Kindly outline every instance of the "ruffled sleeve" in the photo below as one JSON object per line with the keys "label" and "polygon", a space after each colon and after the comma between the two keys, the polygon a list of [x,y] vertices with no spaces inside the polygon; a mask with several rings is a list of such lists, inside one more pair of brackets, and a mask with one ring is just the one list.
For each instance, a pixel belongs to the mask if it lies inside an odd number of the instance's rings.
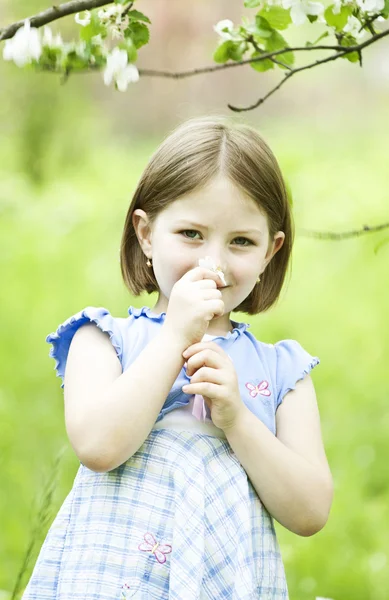
{"label": "ruffled sleeve", "polygon": [[46,342],[53,345],[48,356],[55,359],[56,363],[54,368],[57,372],[56,376],[61,377],[62,381],[61,388],[64,388],[64,374],[69,350],[71,342],[76,331],[85,323],[92,322],[96,324],[101,331],[108,333],[113,346],[121,363],[122,363],[122,357],[123,341],[121,331],[117,322],[107,309],[100,307],[86,307],[85,309],[72,316],[58,326],[57,330],[46,337]]}
{"label": "ruffled sleeve", "polygon": [[320,362],[319,358],[312,356],[306,351],[302,347],[296,340],[283,340],[275,344],[277,359],[276,371],[277,393],[277,408],[281,403],[285,395],[291,390],[295,389],[297,381],[302,379]]}

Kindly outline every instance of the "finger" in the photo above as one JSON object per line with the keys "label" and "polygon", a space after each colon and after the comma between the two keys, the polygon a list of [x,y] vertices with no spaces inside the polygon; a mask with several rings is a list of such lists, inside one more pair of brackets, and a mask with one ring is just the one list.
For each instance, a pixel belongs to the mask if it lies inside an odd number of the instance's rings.
{"label": "finger", "polygon": [[204,382],[208,381],[208,382],[221,385],[225,379],[221,370],[219,369],[215,369],[211,367],[202,367],[194,373],[190,378],[190,383],[197,383]]}
{"label": "finger", "polygon": [[220,285],[221,279],[220,275],[208,268],[202,267],[196,267],[188,271],[183,275],[181,279],[192,281],[198,281],[204,279],[211,279]]}
{"label": "finger", "polygon": [[213,351],[209,349],[204,349],[204,350],[193,355],[187,360],[187,376],[193,373],[197,370],[204,366],[206,366],[217,369],[221,368],[224,364],[222,360],[220,355]]}
{"label": "finger", "polygon": [[208,348],[221,355],[227,354],[216,342],[208,341],[206,342],[199,342],[190,346],[184,351],[182,355],[184,358],[188,358],[204,349]]}

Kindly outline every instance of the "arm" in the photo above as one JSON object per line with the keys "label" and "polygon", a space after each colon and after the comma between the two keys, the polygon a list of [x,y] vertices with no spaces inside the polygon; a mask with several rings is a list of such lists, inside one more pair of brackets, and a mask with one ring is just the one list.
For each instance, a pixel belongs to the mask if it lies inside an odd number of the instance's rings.
{"label": "arm", "polygon": [[294,390],[287,393],[277,411],[276,416],[277,438],[245,405],[235,424],[225,432],[227,439],[250,479],[260,499],[272,516],[287,529],[301,536],[313,535],[323,528],[328,519],[333,497],[333,485],[332,478],[321,439],[320,419],[315,392],[311,378],[308,374],[303,380],[298,381]]}
{"label": "arm", "polygon": [[105,472],[114,469],[130,458],[140,447],[150,432],[172,386],[184,363],[182,352],[184,348],[183,342],[169,330],[162,327],[158,334],[150,341],[129,368],[120,374],[121,368],[115,352],[106,334],[97,329],[95,325],[84,325],[75,335],[71,344],[65,375],[65,407],[68,435],[81,461],[89,468],[98,472]]}

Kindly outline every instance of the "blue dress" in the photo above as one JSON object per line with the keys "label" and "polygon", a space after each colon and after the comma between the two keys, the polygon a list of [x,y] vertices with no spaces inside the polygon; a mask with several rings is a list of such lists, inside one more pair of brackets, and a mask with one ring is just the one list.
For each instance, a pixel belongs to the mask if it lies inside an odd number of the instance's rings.
{"label": "blue dress", "polygon": [[[169,420],[175,410],[187,406],[191,398],[180,389],[188,380],[184,364],[159,414],[155,425],[138,451],[120,466],[106,473],[97,473],[80,464],[71,490],[65,499],[46,536],[22,600],[240,600],[288,600],[287,582],[272,517],[262,503],[222,431],[210,423],[206,430],[197,419],[195,428],[170,427]],[[275,413],[285,394],[319,362],[318,357],[311,357],[295,340],[284,340],[273,345],[260,342],[248,331],[250,324],[233,322],[233,331],[213,339],[233,358],[243,402],[276,435]],[[164,324],[165,313],[156,314],[145,306],[139,309],[130,306],[128,318],[115,318],[104,308],[88,307],[68,319],[45,339],[52,345],[50,356],[56,359],[55,370],[63,382],[68,351],[75,331],[84,323],[93,322],[109,336],[124,371]]]}

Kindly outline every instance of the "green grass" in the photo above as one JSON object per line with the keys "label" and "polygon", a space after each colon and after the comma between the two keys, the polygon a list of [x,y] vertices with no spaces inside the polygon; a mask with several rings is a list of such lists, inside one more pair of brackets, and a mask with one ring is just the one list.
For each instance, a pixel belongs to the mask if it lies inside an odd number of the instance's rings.
{"label": "green grass", "polygon": [[[387,469],[389,415],[387,362],[389,345],[387,320],[389,243],[375,253],[376,245],[389,237],[388,231],[337,242],[315,240],[298,235],[299,228],[341,231],[387,222],[387,138],[381,124],[385,114],[378,111],[366,127],[345,115],[326,123],[271,121],[259,127],[276,154],[293,191],[297,236],[294,251],[292,278],[277,307],[263,315],[253,317],[234,312],[233,319],[251,323],[251,332],[266,342],[293,337],[322,362],[312,373],[321,414],[323,437],[335,484],[335,496],[329,522],[321,532],[310,538],[300,538],[276,524],[286,569],[291,600],[312,600],[318,595],[339,600],[387,600],[389,585],[387,542],[389,535],[389,495]],[[67,439],[64,423],[62,391],[44,338],[67,318],[88,305],[107,307],[114,316],[126,317],[128,306],[154,305],[156,297],[130,298],[121,280],[118,258],[121,232],[131,195],[143,169],[158,140],[138,141],[132,147],[110,143],[90,144],[90,154],[62,169],[52,159],[50,175],[42,187],[33,187],[17,166],[17,151],[12,147],[0,150],[1,177],[0,218],[1,312],[0,462],[2,477],[0,500],[1,544],[0,551],[0,589],[12,591],[23,563],[40,503],[47,496],[46,481],[51,480],[54,458],[64,445],[66,450],[59,466],[55,466],[56,483],[51,503],[51,518],[40,528],[20,589],[26,584],[50,523],[70,490],[79,463]]]}

